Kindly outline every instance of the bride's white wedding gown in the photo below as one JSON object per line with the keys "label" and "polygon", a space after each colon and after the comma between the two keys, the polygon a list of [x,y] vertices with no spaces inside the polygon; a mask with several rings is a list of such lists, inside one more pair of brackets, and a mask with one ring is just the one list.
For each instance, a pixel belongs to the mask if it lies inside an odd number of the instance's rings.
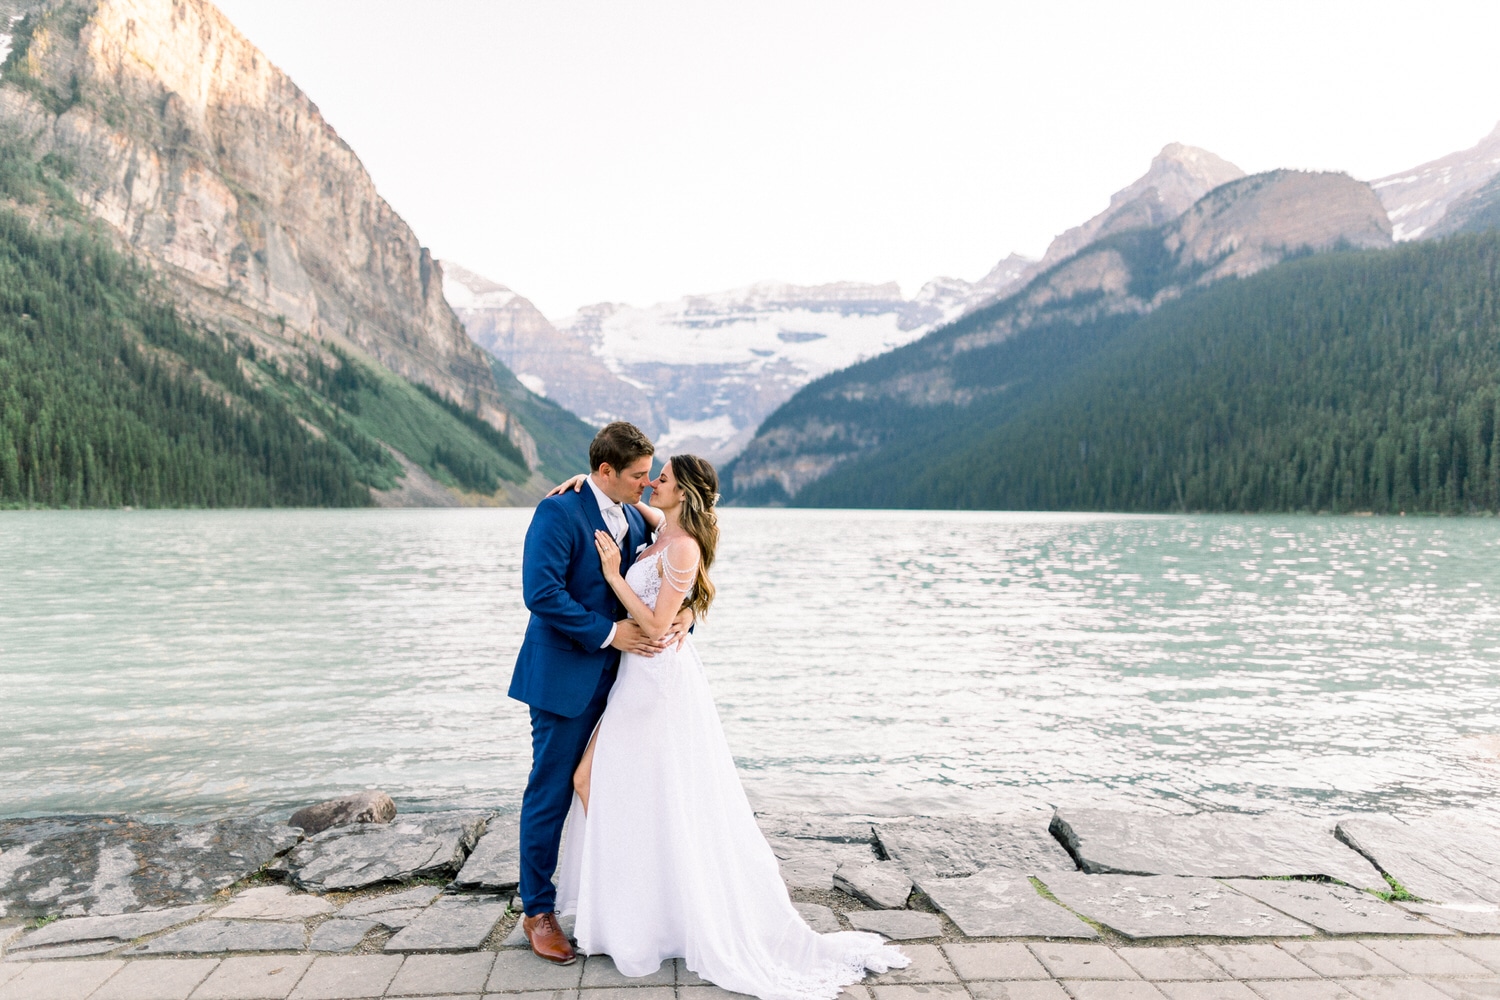
{"label": "bride's white wedding gown", "polygon": [[[758,827],[738,776],[691,636],[680,650],[669,650],[649,659],[625,653],[598,730],[586,816],[577,795],[569,815],[559,882],[558,910],[576,916],[575,937],[585,955],[609,954],[624,976],[643,976],[655,972],[664,960],[682,957],[690,970],[724,989],[770,1000],[833,1000],[842,988],[866,975],[909,964],[907,958],[876,935],[858,932],[819,934],[809,928],[792,905],[772,851]],[[662,580],[658,553],[640,558],[625,575],[628,585],[653,609]]]}

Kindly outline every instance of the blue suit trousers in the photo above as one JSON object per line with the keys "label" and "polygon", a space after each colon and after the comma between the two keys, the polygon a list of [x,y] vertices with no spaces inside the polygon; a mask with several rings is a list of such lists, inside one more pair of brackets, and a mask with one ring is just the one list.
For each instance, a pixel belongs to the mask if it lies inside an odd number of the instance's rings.
{"label": "blue suit trousers", "polygon": [[555,910],[556,890],[552,880],[558,861],[560,839],[574,793],[571,777],[581,759],[593,731],[603,713],[618,670],[617,662],[605,668],[585,710],[574,718],[531,707],[533,763],[523,798],[520,833],[520,894],[527,917]]}

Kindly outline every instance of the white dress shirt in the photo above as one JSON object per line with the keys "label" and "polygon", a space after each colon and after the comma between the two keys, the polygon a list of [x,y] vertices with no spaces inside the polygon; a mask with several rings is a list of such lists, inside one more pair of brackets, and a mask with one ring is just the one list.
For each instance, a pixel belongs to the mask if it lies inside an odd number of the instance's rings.
{"label": "white dress shirt", "polygon": [[[586,480],[595,497],[604,521],[617,544],[622,546],[628,529],[628,523],[621,504],[614,502],[600,489],[590,475]],[[600,648],[608,648],[617,633],[617,624],[612,626],[608,635]]]}

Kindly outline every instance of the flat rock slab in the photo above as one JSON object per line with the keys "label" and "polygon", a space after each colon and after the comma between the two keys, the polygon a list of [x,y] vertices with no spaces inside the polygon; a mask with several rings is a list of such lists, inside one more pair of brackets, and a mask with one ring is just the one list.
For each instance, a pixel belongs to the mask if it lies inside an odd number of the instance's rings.
{"label": "flat rock slab", "polygon": [[763,833],[769,840],[782,839],[819,840],[835,843],[858,844],[873,844],[872,822],[865,820],[858,820],[845,817],[805,813],[758,813],[756,819]]}
{"label": "flat rock slab", "polygon": [[896,862],[885,861],[862,864],[846,864],[839,867],[832,878],[835,888],[876,909],[896,910],[904,908],[913,888],[913,882]]}
{"label": "flat rock slab", "polygon": [[830,907],[815,903],[805,903],[793,902],[794,907],[813,931],[821,934],[837,932],[843,930],[836,915]]}
{"label": "flat rock slab", "polygon": [[496,818],[489,821],[485,831],[454,880],[454,885],[465,890],[512,891],[518,887],[520,859],[518,819],[512,817]]}
{"label": "flat rock slab", "polygon": [[194,905],[139,913],[66,919],[49,924],[30,933],[12,947],[17,950],[90,941],[113,941],[115,946],[195,919],[212,909],[206,905]]}
{"label": "flat rock slab", "polygon": [[873,932],[893,940],[912,940],[942,936],[942,922],[933,914],[909,910],[886,909],[882,910],[848,912],[844,915],[854,929]]}
{"label": "flat rock slab", "polygon": [[1093,939],[1098,936],[1095,930],[1066,909],[1042,897],[1027,876],[1004,869],[988,869],[971,876],[953,879],[928,878],[919,880],[918,887],[969,937],[1060,937]]}
{"label": "flat rock slab", "polygon": [[876,835],[886,854],[919,880],[923,875],[951,878],[965,877],[988,868],[1005,868],[1021,874],[1076,870],[1077,864],[1047,830],[1050,814],[1039,811],[1021,814],[946,817],[876,825]]}
{"label": "flat rock slab", "polygon": [[1500,935],[1500,906],[1484,903],[1438,904],[1403,902],[1399,904],[1405,910],[1422,915],[1442,925],[1466,934],[1483,935]]}
{"label": "flat rock slab", "polygon": [[104,954],[122,947],[121,942],[116,940],[100,940],[38,947],[24,951],[15,951],[7,953],[4,960],[8,962],[37,962],[55,959],[78,958]]}
{"label": "flat rock slab", "polygon": [[1457,903],[1483,901],[1500,905],[1500,827],[1466,814],[1442,814],[1402,821],[1390,816],[1348,817],[1337,824],[1338,837],[1400,883],[1410,892],[1428,902]]}
{"label": "flat rock slab", "polygon": [[411,888],[352,900],[344,905],[338,912],[339,917],[363,916],[393,911],[420,910],[428,906],[441,895],[442,890],[432,886],[419,886]]}
{"label": "flat rock slab", "polygon": [[877,860],[870,842],[848,843],[838,841],[776,838],[768,841],[778,861],[783,879],[790,888],[832,891],[834,887],[834,874],[843,866],[855,866],[873,864]]}
{"label": "flat rock slab", "polygon": [[1212,879],[1174,876],[1094,875],[1075,872],[1049,875],[1042,878],[1048,889],[1069,908],[1132,939],[1198,936],[1235,937],[1291,937],[1311,934],[1313,929]]}
{"label": "flat rock slab", "polygon": [[300,840],[299,830],[261,820],[243,819],[192,825],[143,824],[124,817],[86,816],[0,822],[0,916],[109,915],[202,901],[257,870]]}
{"label": "flat rock slab", "polygon": [[226,919],[258,919],[285,920],[304,919],[331,913],[335,908],[330,902],[317,896],[296,892],[285,886],[262,886],[247,889],[235,896],[228,905],[216,912],[215,917]]}
{"label": "flat rock slab", "polygon": [[1432,923],[1363,891],[1339,885],[1293,881],[1241,880],[1229,880],[1224,883],[1280,911],[1330,934],[1350,935],[1355,934],[1425,934],[1444,935],[1453,933],[1448,928]]}
{"label": "flat rock slab", "polygon": [[205,920],[165,934],[131,950],[127,954],[208,954],[225,952],[300,951],[305,947],[307,934],[303,924],[252,920],[243,921]]}
{"label": "flat rock slab", "polygon": [[506,912],[507,904],[502,901],[485,901],[449,898],[440,900],[429,907],[415,920],[397,933],[384,947],[389,952],[434,951],[471,951],[480,948]]}
{"label": "flat rock slab", "polygon": [[1182,816],[1100,809],[1061,808],[1053,817],[1051,830],[1078,859],[1083,871],[1094,874],[1166,875],[1229,878],[1328,877],[1362,888],[1388,889],[1383,877],[1367,860],[1335,839],[1333,823],[1286,815],[1255,815],[1232,813],[1204,813]]}
{"label": "flat rock slab", "polygon": [[408,816],[387,824],[361,824],[330,829],[298,845],[287,858],[288,876],[300,888],[318,892],[358,889],[385,883],[432,877],[451,877],[457,873],[486,828],[487,813],[433,813]]}
{"label": "flat rock slab", "polygon": [[314,929],[309,946],[309,950],[323,952],[350,952],[359,945],[367,934],[380,924],[373,920],[335,918],[323,922]]}

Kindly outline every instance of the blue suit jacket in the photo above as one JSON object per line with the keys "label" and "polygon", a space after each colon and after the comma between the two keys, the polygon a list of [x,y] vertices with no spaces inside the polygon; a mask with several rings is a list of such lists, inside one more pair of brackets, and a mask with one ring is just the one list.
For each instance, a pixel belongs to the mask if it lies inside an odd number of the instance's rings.
{"label": "blue suit jacket", "polygon": [[[595,530],[607,530],[592,488],[545,499],[538,504],[526,535],[522,568],[524,601],[531,615],[509,687],[509,696],[538,709],[571,718],[583,713],[597,687],[603,670],[618,663],[619,651],[601,647],[615,622],[623,616],[620,605],[603,576],[594,539]],[[628,531],[622,545],[621,573],[633,563],[637,547],[647,541],[646,523],[634,506],[624,506]]]}

